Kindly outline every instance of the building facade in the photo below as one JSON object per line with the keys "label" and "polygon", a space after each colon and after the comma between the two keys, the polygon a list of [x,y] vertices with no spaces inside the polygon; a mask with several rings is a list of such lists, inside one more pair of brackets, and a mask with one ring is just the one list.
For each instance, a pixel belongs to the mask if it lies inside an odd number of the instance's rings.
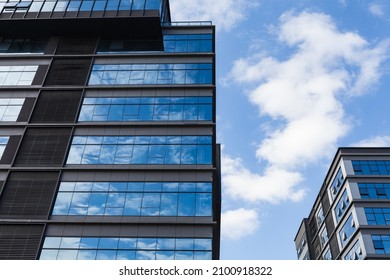
{"label": "building facade", "polygon": [[168,0],[0,0],[0,259],[144,259],[218,259],[220,234],[220,150],[216,143],[215,82],[215,28],[208,22],[171,23]]}
{"label": "building facade", "polygon": [[308,218],[303,219],[295,239],[298,259],[304,260],[308,259],[317,260],[363,260],[390,259],[390,148],[340,148],[337,152]]}

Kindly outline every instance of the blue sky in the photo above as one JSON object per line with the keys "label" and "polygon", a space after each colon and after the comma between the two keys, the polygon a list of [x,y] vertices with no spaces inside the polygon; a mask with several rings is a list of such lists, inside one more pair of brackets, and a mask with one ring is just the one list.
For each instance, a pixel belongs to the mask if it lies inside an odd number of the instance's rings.
{"label": "blue sky", "polygon": [[223,146],[222,160],[223,194],[221,259],[297,259],[293,240],[302,218],[307,217],[330,164],[339,146],[390,146],[389,110],[390,98],[390,2],[383,0],[257,0],[170,0],[173,21],[189,20],[211,20],[217,27],[217,139]]}

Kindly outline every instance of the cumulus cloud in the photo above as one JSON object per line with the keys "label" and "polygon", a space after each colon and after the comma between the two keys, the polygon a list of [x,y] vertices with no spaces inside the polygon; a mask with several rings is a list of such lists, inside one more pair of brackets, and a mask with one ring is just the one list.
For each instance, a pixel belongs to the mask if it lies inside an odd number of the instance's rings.
{"label": "cumulus cloud", "polygon": [[201,21],[212,21],[219,29],[228,31],[244,20],[250,8],[257,6],[259,4],[253,1],[247,0],[220,0],[216,1],[212,0],[170,0],[171,13],[174,21],[186,21],[190,20]]}
{"label": "cumulus cloud", "polygon": [[389,147],[390,145],[390,136],[376,136],[366,139],[364,139],[351,145],[353,147]]}
{"label": "cumulus cloud", "polygon": [[320,13],[303,12],[299,14],[288,13],[281,16],[277,34],[278,43],[289,47],[291,51],[289,56],[282,60],[273,57],[256,54],[250,57],[238,59],[235,63],[229,78],[248,87],[250,101],[259,108],[261,116],[271,117],[274,130],[267,130],[265,138],[261,141],[256,151],[256,157],[267,165],[263,172],[257,173],[246,168],[242,160],[225,155],[223,161],[223,175],[224,185],[228,194],[250,201],[266,201],[274,203],[285,200],[298,201],[304,197],[305,191],[300,185],[304,179],[303,170],[307,166],[333,154],[336,149],[338,140],[347,134],[352,127],[344,110],[343,98],[352,98],[365,93],[369,87],[378,81],[381,75],[380,66],[387,57],[390,41],[383,41],[374,46],[356,33],[340,31],[330,16]]}
{"label": "cumulus cloud", "polygon": [[380,17],[380,18],[384,16],[384,7],[382,5],[374,3],[371,3],[369,6],[369,11],[372,15],[376,17]]}
{"label": "cumulus cloud", "polygon": [[240,208],[239,209],[231,210],[222,213],[221,224],[221,230],[222,238],[231,239],[236,240],[248,235],[253,234],[259,226],[257,210]]}
{"label": "cumulus cloud", "polygon": [[296,189],[295,186],[303,180],[302,176],[299,173],[281,169],[271,166],[265,171],[263,175],[253,173],[246,167],[241,159],[223,155],[222,158],[222,170],[223,186],[226,194],[235,199],[242,199],[249,202],[264,201],[272,203],[277,203],[283,200],[289,200],[298,201],[302,199],[306,191],[302,189]]}

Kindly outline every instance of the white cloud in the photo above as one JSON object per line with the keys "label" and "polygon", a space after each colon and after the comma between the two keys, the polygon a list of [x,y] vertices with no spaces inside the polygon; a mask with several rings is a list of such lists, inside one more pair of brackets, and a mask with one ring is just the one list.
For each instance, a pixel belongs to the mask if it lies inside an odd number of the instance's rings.
{"label": "white cloud", "polygon": [[340,4],[346,7],[348,5],[347,0],[338,0]]}
{"label": "white cloud", "polygon": [[358,142],[351,145],[353,147],[389,147],[390,145],[390,136],[377,136],[366,139],[364,139]]}
{"label": "white cloud", "polygon": [[240,209],[226,211],[226,212],[222,213],[221,222],[221,230],[222,238],[231,239],[236,240],[248,235],[252,234],[259,227],[258,216],[257,212],[253,209],[249,210],[242,208],[238,208]]}
{"label": "white cloud", "polygon": [[186,21],[190,20],[199,21],[211,21],[220,29],[228,31],[233,28],[239,23],[245,19],[247,14],[251,8],[259,4],[250,0],[220,0],[216,1],[212,0],[171,0],[170,3],[172,17],[172,21]]}
{"label": "white cloud", "polygon": [[223,161],[223,180],[228,194],[250,201],[266,201],[275,203],[284,200],[301,200],[306,192],[298,185],[304,180],[303,169],[308,165],[334,154],[339,139],[346,135],[352,127],[344,110],[343,97],[353,97],[365,93],[369,87],[378,81],[381,75],[380,66],[387,57],[390,41],[385,41],[373,46],[356,33],[339,31],[330,16],[319,13],[303,12],[297,15],[286,13],[280,19],[280,25],[277,31],[279,44],[283,44],[291,48],[291,54],[284,60],[257,54],[250,57],[240,59],[235,62],[229,78],[251,88],[249,96],[250,101],[257,106],[262,116],[270,116],[274,121],[270,123],[275,125],[275,129],[271,132],[267,129],[265,138],[259,144],[256,155],[259,160],[266,162],[267,166],[262,174],[253,173],[244,166],[242,160],[224,156]]}
{"label": "white cloud", "polygon": [[384,7],[382,5],[374,3],[371,3],[369,6],[369,10],[372,15],[377,17],[381,17],[380,18],[384,16]]}
{"label": "white cloud", "polygon": [[254,173],[244,166],[243,161],[239,158],[233,158],[222,154],[222,183],[226,195],[236,199],[240,199],[251,202],[262,201],[266,201],[272,203],[277,203],[284,200],[300,201],[306,192],[302,189],[296,189],[295,186],[303,180],[302,176],[298,173],[272,167],[268,168],[263,175]]}

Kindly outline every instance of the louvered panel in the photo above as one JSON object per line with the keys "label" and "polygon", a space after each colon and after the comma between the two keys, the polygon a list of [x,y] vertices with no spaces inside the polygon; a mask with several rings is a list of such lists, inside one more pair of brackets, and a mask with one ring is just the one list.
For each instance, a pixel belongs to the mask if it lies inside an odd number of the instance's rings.
{"label": "louvered panel", "polygon": [[59,174],[56,172],[12,172],[9,177],[6,183],[0,199],[0,218],[25,219],[45,219],[49,214]]}
{"label": "louvered panel", "polygon": [[74,37],[65,37],[61,39],[61,40],[57,50],[57,54],[94,54],[97,42],[97,38]]}
{"label": "louvered panel", "polygon": [[0,225],[0,260],[33,260],[36,258],[39,248],[41,237],[43,233],[44,227],[43,225]]}
{"label": "louvered panel", "polygon": [[29,128],[23,138],[22,143],[16,158],[15,166],[62,166],[64,158],[71,132],[71,128]]}
{"label": "louvered panel", "polygon": [[45,85],[51,86],[62,85],[77,85],[81,86],[85,85],[88,75],[91,62],[91,59],[68,59],[58,58],[53,60],[48,75],[46,79]]}
{"label": "louvered panel", "polygon": [[33,113],[31,121],[33,123],[74,123],[75,121],[82,93],[81,91],[43,91],[40,95],[36,106]]}

